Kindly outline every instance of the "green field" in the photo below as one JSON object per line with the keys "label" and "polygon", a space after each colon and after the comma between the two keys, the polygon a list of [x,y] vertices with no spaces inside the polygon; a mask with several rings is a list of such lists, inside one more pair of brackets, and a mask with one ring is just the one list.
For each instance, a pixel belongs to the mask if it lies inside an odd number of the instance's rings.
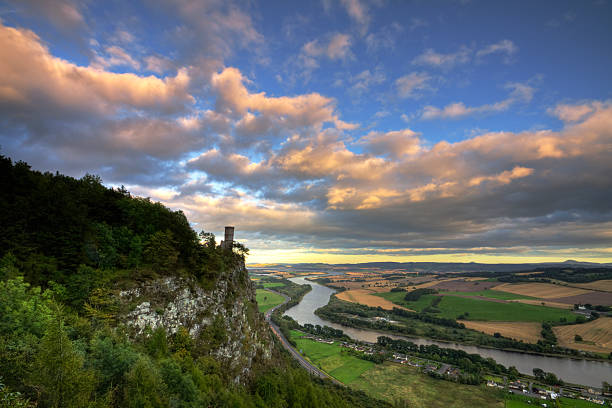
{"label": "green field", "polygon": [[256,289],[256,299],[258,304],[258,308],[261,313],[264,313],[271,308],[284,302],[284,298],[278,294],[268,291],[264,289]]}
{"label": "green field", "polygon": [[508,300],[523,299],[537,299],[532,297],[515,294],[512,293],[488,289],[474,292],[444,292],[445,294],[454,295],[479,296],[496,299]]}
{"label": "green field", "polygon": [[286,286],[283,283],[279,282],[266,282],[262,285],[266,288],[270,288]]}
{"label": "green field", "polygon": [[467,312],[469,320],[498,321],[521,321],[530,322],[559,321],[562,317],[571,322],[575,320],[576,315],[568,310],[553,308],[542,306],[519,303],[502,303],[476,299],[464,298],[453,296],[444,296],[442,300],[437,307],[440,311],[440,316],[455,319],[459,316]]}
{"label": "green field", "polygon": [[[451,295],[455,294],[477,296],[485,296],[491,298],[506,300],[525,298],[520,296],[493,290],[485,290],[477,292],[449,292],[436,307],[439,311],[435,316],[454,319],[467,312],[469,320],[498,321],[523,321],[530,322],[559,321],[562,317],[571,322],[575,320],[576,316],[572,311],[543,306],[512,302],[513,303],[503,303],[478,299],[466,298]],[[405,292],[388,292],[376,294],[397,304],[420,312],[431,304],[436,295],[424,295],[417,301],[408,302],[404,300]]]}
{"label": "green field", "polygon": [[316,342],[312,340],[300,338],[304,333],[292,329],[291,337],[297,344],[297,349],[313,363],[337,379],[353,388],[364,391],[370,395],[394,403],[400,400],[406,401],[410,407],[434,408],[503,407],[502,399],[497,392],[489,390],[482,386],[472,386],[434,379],[422,373],[417,369],[387,362],[379,365],[358,358],[345,351],[336,343],[332,345]]}
{"label": "green field", "polygon": [[363,373],[371,368],[375,363],[367,361],[351,355],[338,344],[330,344],[320,343],[313,340],[293,337],[292,331],[292,339],[296,341],[298,350],[314,364],[344,384],[350,384]]}

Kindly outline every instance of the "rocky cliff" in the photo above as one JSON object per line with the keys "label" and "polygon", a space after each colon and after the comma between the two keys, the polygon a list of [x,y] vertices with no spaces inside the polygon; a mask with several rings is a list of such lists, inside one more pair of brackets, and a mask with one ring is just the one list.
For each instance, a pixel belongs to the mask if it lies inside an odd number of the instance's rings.
{"label": "rocky cliff", "polygon": [[255,290],[248,276],[246,268],[241,263],[220,274],[211,288],[205,288],[193,277],[164,277],[141,283],[119,292],[122,315],[119,320],[125,323],[133,336],[147,335],[152,330],[163,327],[168,335],[175,334],[182,326],[186,329],[199,348],[215,358],[219,362],[235,383],[243,383],[249,378],[253,364],[258,360],[267,360],[271,357],[272,344],[267,325],[258,311],[255,299]]}

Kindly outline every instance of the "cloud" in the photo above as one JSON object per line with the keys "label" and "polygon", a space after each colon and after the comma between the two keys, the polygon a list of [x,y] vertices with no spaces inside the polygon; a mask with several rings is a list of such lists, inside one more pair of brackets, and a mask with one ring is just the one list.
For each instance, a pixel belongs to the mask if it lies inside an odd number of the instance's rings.
{"label": "cloud", "polygon": [[525,103],[531,101],[535,89],[528,85],[520,83],[509,83],[504,87],[512,90],[507,98],[498,102],[491,104],[487,104],[475,107],[466,106],[463,102],[457,102],[447,105],[442,109],[429,105],[424,108],[421,115],[421,119],[427,120],[438,119],[455,119],[475,114],[482,114],[494,112],[499,112],[508,110],[513,105],[519,103]]}
{"label": "cloud", "polygon": [[476,52],[476,57],[478,58],[486,56],[491,54],[498,53],[505,54],[507,59],[505,60],[509,62],[509,58],[517,52],[518,52],[518,48],[512,41],[505,39],[493,44],[491,44]]}
{"label": "cloud", "polygon": [[395,82],[397,89],[398,95],[403,98],[416,98],[421,95],[416,91],[421,91],[426,90],[431,88],[428,83],[431,79],[430,75],[424,72],[413,72],[398,78]]}
{"label": "cloud", "polygon": [[453,53],[444,54],[435,52],[433,49],[428,49],[423,53],[413,59],[412,63],[416,65],[422,65],[443,68],[450,68],[456,65],[464,64],[469,62],[471,57],[472,51],[463,45],[459,50]]}
{"label": "cloud", "polygon": [[[213,75],[212,80],[213,89],[217,92],[216,111],[240,117],[249,122],[258,121],[282,122],[285,128],[293,128],[309,126],[318,126],[325,122],[334,122],[338,120],[337,115],[334,114],[334,101],[317,93],[288,97],[267,97],[265,92],[257,93],[250,93],[244,85],[247,80],[237,68],[225,68],[224,70]],[[245,116],[249,111],[260,112],[262,116]]]}
{"label": "cloud", "polygon": [[560,104],[554,107],[555,108],[548,109],[548,113],[556,117],[565,122],[575,122],[583,119],[595,111],[597,104],[580,104],[576,105]]}
{"label": "cloud", "polygon": [[370,72],[370,69],[365,70],[354,76],[350,78],[351,87],[351,91],[357,94],[361,94],[371,88],[372,86],[379,85],[385,82],[386,77],[382,69],[378,68]]}
{"label": "cloud", "polygon": [[504,62],[509,64],[512,60],[511,58],[518,52],[518,47],[510,40],[505,39],[484,47],[476,52],[471,48],[462,45],[456,52],[448,53],[440,53],[431,48],[426,50],[421,54],[414,58],[412,62],[414,65],[429,66],[444,69],[449,69],[456,66],[466,64],[471,62],[474,56],[479,59],[492,54],[501,54],[505,55]]}
{"label": "cloud", "polygon": [[342,5],[344,6],[347,12],[351,19],[360,25],[362,34],[364,34],[367,30],[370,20],[369,12],[368,8],[363,1],[359,0],[341,0]]}
{"label": "cloud", "polygon": [[417,133],[409,129],[405,129],[400,131],[380,132],[372,131],[359,140],[359,144],[365,146],[367,152],[371,153],[377,156],[389,156],[397,159],[405,155],[418,153],[421,149],[421,144]]}
{"label": "cloud", "polygon": [[345,59],[351,55],[350,51],[351,39],[349,35],[337,33],[331,36],[327,44],[321,44],[318,39],[309,42],[303,46],[302,51],[305,55],[312,57],[319,57],[324,55],[332,60]]}
{"label": "cloud", "polygon": [[14,4],[18,11],[22,10],[29,14],[43,18],[48,21],[52,22],[55,27],[63,31],[69,31],[86,27],[85,19],[82,13],[83,3],[81,2],[69,0],[57,0],[52,2],[45,0],[23,0],[13,1],[9,0],[9,2]]}
{"label": "cloud", "polygon": [[188,92],[190,77],[185,69],[181,69],[175,77],[158,78],[153,76],[144,77],[133,74],[117,74],[89,67],[78,66],[65,60],[52,56],[36,34],[29,30],[12,28],[1,25],[0,30],[0,86],[0,99],[7,110],[27,109],[47,104],[53,112],[59,109],[99,112],[114,112],[120,107],[139,109],[150,109],[163,112],[177,111],[194,102],[194,98]]}
{"label": "cloud", "polygon": [[96,55],[91,66],[97,69],[106,69],[118,66],[130,67],[136,70],[140,70],[140,63],[122,48],[118,46],[110,46],[105,49],[107,56]]}

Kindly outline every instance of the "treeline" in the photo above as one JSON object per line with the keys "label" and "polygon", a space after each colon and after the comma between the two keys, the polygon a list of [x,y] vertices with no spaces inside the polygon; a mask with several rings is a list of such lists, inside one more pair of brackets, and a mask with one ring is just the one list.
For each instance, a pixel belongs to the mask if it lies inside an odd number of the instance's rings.
{"label": "treeline", "polygon": [[377,344],[386,349],[427,359],[446,363],[457,366],[468,373],[477,374],[484,372],[488,372],[500,374],[504,374],[508,373],[508,369],[491,358],[485,358],[477,354],[470,354],[462,350],[446,348],[441,348],[436,345],[418,345],[410,341],[401,339],[395,340],[385,336],[380,336],[377,340]]}
{"label": "treeline", "polygon": [[430,294],[438,294],[437,290],[428,288],[419,288],[421,289],[416,289],[405,294],[404,300],[409,301],[418,301],[422,296]]}
{"label": "treeline", "polygon": [[240,261],[248,250],[239,244],[237,254],[216,247],[214,235],[207,233],[195,234],[182,211],[171,211],[160,203],[155,203],[147,199],[132,197],[125,188],[113,189],[104,187],[98,177],[90,175],[77,179],[56,173],[34,171],[24,162],[13,163],[8,157],[0,156],[0,224],[2,231],[0,235],[0,254],[2,264],[9,267],[0,278],[14,277],[10,268],[19,270],[27,282],[45,289],[57,284],[65,288],[66,302],[79,309],[95,288],[120,279],[135,279],[167,274],[187,274],[198,277],[203,284],[208,285],[227,267]]}

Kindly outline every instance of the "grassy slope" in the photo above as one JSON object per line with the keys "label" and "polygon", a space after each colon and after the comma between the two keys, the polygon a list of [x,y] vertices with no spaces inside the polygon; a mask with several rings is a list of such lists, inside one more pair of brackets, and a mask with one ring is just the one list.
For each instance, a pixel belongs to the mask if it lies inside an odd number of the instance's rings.
{"label": "grassy slope", "polygon": [[282,303],[285,299],[283,297],[275,293],[262,289],[257,289],[256,294],[256,298],[258,305],[259,311],[264,314],[266,311],[275,306]]}
{"label": "grassy slope", "polygon": [[387,363],[377,365],[371,362],[363,360],[344,352],[338,344],[330,345],[299,337],[304,334],[294,330],[290,334],[304,355],[315,364],[342,382],[378,398],[393,402],[397,399],[403,399],[409,402],[411,407],[503,407],[501,400],[496,394],[482,387],[463,385],[431,378],[410,367]]}
{"label": "grassy slope", "polygon": [[364,391],[370,395],[392,402],[403,400],[407,402],[407,406],[417,408],[441,408],[504,407],[503,401],[496,393],[488,390],[483,386],[474,386],[459,384],[447,381],[434,379],[421,373],[417,369],[390,363],[385,363],[374,367],[352,383],[351,387]]}
{"label": "grassy slope", "polygon": [[364,372],[370,369],[375,363],[352,356],[337,344],[326,344],[307,339],[293,337],[297,344],[298,350],[312,362],[335,378],[348,385]]}

